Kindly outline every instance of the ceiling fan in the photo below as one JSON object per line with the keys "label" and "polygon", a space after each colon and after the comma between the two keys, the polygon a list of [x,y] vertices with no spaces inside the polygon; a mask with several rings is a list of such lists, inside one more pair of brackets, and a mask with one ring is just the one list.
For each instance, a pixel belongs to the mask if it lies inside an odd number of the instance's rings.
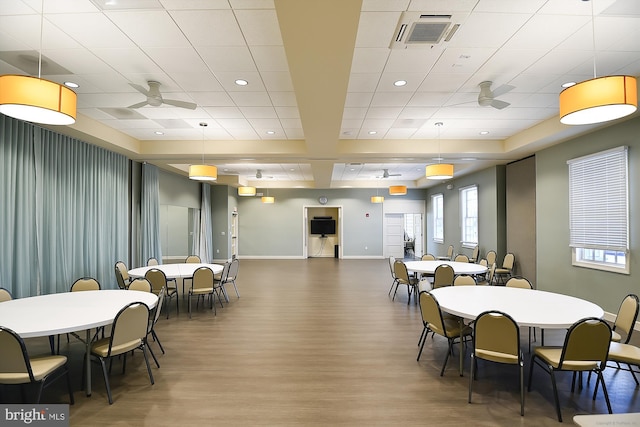
{"label": "ceiling fan", "polygon": [[398,173],[394,174],[390,174],[388,171],[388,169],[383,169],[383,174],[377,178],[387,178],[395,176],[400,176],[402,175]]}
{"label": "ceiling fan", "polygon": [[479,84],[480,90],[478,98],[478,104],[481,106],[490,106],[497,109],[503,109],[510,105],[510,103],[501,100],[495,99],[495,98],[508,92],[514,89],[516,87],[509,85],[502,85],[498,87],[492,91],[491,89],[492,81],[484,81]]}
{"label": "ceiling fan", "polygon": [[148,105],[156,107],[165,104],[177,107],[194,110],[197,106],[197,104],[178,100],[165,99],[160,92],[160,83],[156,81],[147,81],[149,88],[148,90],[142,86],[136,84],[130,83],[132,87],[147,97],[147,100],[142,102],[131,105],[127,108],[139,108]]}
{"label": "ceiling fan", "polygon": [[268,179],[272,179],[275,177],[271,176],[263,176],[262,170],[261,169],[257,169],[255,177],[257,178],[255,179],[261,179],[263,178]]}

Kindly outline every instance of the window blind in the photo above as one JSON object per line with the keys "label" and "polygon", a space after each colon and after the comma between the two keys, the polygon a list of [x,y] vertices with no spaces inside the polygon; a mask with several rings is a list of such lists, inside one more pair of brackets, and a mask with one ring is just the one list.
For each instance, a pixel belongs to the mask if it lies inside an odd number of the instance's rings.
{"label": "window blind", "polygon": [[628,148],[625,146],[574,159],[568,161],[569,171],[570,233],[570,247],[623,251],[627,251],[628,247],[628,163],[627,156]]}

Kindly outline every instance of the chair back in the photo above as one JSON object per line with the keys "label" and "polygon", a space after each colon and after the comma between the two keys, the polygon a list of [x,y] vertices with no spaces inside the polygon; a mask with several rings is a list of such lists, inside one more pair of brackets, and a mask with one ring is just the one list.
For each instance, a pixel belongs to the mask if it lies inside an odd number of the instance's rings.
{"label": "chair back", "polygon": [[197,255],[190,255],[185,259],[185,263],[202,263],[201,258]]}
{"label": "chair back", "polygon": [[119,261],[115,263],[115,274],[118,285],[120,289],[126,289],[127,285],[130,280],[127,268],[123,261]]}
{"label": "chair back", "polygon": [[152,292],[157,295],[159,294],[162,289],[166,286],[166,281],[167,281],[165,273],[161,270],[154,268],[147,271],[145,275],[145,279],[147,279],[150,283],[152,288]]}
{"label": "chair back", "polygon": [[134,290],[146,292],[151,292],[152,290],[152,286],[148,279],[144,278],[135,278],[130,284],[128,288],[128,290]]}
{"label": "chair back", "polygon": [[408,285],[410,284],[410,280],[407,268],[404,262],[400,260],[396,260],[394,264],[394,270],[396,278],[400,284]]}
{"label": "chair back", "polygon": [[154,266],[159,265],[159,263],[157,259],[153,257],[152,257],[147,260],[147,266]]}
{"label": "chair back", "polygon": [[431,254],[424,254],[421,258],[421,260],[426,261],[431,261],[436,260],[435,256]]}
{"label": "chair back", "polygon": [[480,314],[476,319],[474,323],[474,353],[477,357],[496,362],[512,364],[517,364],[521,361],[523,356],[520,347],[520,337],[519,328],[514,319],[507,314],[499,311],[487,311]]}
{"label": "chair back", "polygon": [[442,264],[437,266],[434,272],[433,289],[436,289],[440,287],[449,286],[453,285],[454,277],[455,276],[454,269],[450,266],[446,264]]}
{"label": "chair back", "polygon": [[466,274],[462,274],[457,276],[456,276],[453,283],[454,286],[472,286],[476,285],[476,281],[473,276]]}
{"label": "chair back", "polygon": [[471,258],[474,261],[472,262],[477,262],[479,257],[479,247],[477,244],[474,248],[472,253]]}
{"label": "chair back", "polygon": [[391,274],[393,279],[395,280],[396,278],[394,268],[395,261],[395,257],[391,256],[388,258]]}
{"label": "chair back", "polygon": [[114,355],[121,354],[140,345],[141,341],[146,337],[148,331],[149,309],[143,302],[134,302],[129,304],[119,311],[114,320],[112,327],[112,332],[109,341],[109,347],[107,357]]}
{"label": "chair back", "polygon": [[193,276],[192,285],[192,289],[199,289],[208,288],[213,289],[214,283],[214,274],[212,270],[208,267],[203,266],[195,270]]}
{"label": "chair back", "polygon": [[12,330],[8,328],[0,326],[0,383],[7,384],[18,384],[30,381],[35,381],[31,367],[26,347],[22,338]]}
{"label": "chair back", "polygon": [[515,259],[515,257],[513,253],[507,253],[504,258],[503,261],[502,268],[505,269],[512,270],[514,265]]}
{"label": "chair back", "polygon": [[239,260],[236,258],[230,262],[229,269],[227,276],[226,281],[235,281],[237,277],[239,269]]}
{"label": "chair back", "polygon": [[533,289],[531,282],[527,279],[521,276],[514,276],[510,278],[509,278],[504,286],[509,287],[525,289]]}
{"label": "chair back", "polygon": [[487,260],[483,258],[478,261],[478,264],[484,266],[484,267],[488,267],[488,262]]}
{"label": "chair back", "polygon": [[434,332],[440,335],[446,336],[446,328],[442,317],[442,313],[438,302],[435,297],[429,291],[421,291],[419,295],[419,304],[423,323],[429,327]]}
{"label": "chair back", "polygon": [[454,247],[453,245],[449,245],[447,251],[446,257],[450,260],[453,258],[454,252]]}
{"label": "chair back", "polygon": [[496,262],[496,258],[497,256],[495,251],[491,250],[487,252],[486,256],[487,264],[490,265],[491,265]]}
{"label": "chair back", "polygon": [[8,290],[4,288],[0,288],[0,302],[9,301],[13,299],[12,295],[9,290]]}
{"label": "chair back", "polygon": [[84,278],[77,279],[72,285],[70,289],[71,292],[84,291],[101,290],[101,287],[99,283],[95,278],[87,277],[82,277]]}
{"label": "chair back", "polygon": [[627,336],[623,343],[628,343],[631,337],[639,311],[639,299],[637,295],[633,294],[628,294],[623,300],[619,309],[612,329],[616,331],[622,330]]}
{"label": "chair back", "polygon": [[609,346],[611,338],[611,329],[605,321],[598,318],[592,317],[580,320],[571,326],[566,335],[559,363],[559,369],[563,369],[563,364],[579,361],[600,362],[600,368],[604,370],[608,356]]}
{"label": "chair back", "polygon": [[468,256],[464,254],[459,254],[455,256],[454,261],[457,262],[462,262],[469,263],[470,261]]}

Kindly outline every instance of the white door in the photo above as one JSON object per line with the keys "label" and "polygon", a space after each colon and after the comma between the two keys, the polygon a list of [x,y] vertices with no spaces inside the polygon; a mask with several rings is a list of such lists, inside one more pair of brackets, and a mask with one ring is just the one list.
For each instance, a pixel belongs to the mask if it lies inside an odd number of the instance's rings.
{"label": "white door", "polygon": [[414,243],[414,257],[419,258],[423,255],[422,251],[423,245],[423,237],[422,233],[423,229],[423,221],[422,214],[407,214],[413,216],[413,235],[415,240]]}
{"label": "white door", "polygon": [[404,258],[404,215],[400,213],[401,214],[385,214],[385,239],[384,257],[387,258],[391,256],[401,259]]}

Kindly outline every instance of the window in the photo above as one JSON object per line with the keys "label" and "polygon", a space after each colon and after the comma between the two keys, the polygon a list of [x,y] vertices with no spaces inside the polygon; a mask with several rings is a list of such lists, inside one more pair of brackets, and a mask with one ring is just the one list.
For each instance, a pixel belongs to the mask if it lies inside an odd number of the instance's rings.
{"label": "window", "polygon": [[569,169],[569,194],[570,246],[572,250],[572,265],[629,274],[628,201],[628,148],[624,146],[567,161]]}
{"label": "window", "polygon": [[478,207],[477,186],[471,186],[460,189],[461,207],[461,227],[462,247],[475,247],[478,242]]}
{"label": "window", "polygon": [[433,238],[435,242],[443,243],[444,239],[444,227],[443,204],[443,194],[437,194],[432,196],[433,220]]}

